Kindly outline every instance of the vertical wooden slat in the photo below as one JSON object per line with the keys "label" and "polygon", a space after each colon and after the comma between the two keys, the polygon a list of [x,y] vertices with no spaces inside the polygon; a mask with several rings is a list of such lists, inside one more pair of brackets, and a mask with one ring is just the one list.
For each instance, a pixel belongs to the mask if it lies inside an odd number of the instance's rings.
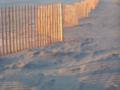
{"label": "vertical wooden slat", "polygon": [[14,53],[14,29],[13,24],[14,26],[13,14],[13,5],[11,8],[11,23],[12,21],[11,28],[11,33],[12,31],[11,36],[12,48],[12,52],[10,53]]}
{"label": "vertical wooden slat", "polygon": [[30,27],[31,23],[30,20],[31,22],[30,17],[30,5],[28,5],[28,32],[29,38],[28,36],[29,42],[29,48],[31,48],[31,25]]}
{"label": "vertical wooden slat", "polygon": [[21,50],[24,50],[24,38],[23,25],[23,15],[24,9],[23,11],[23,6],[22,4],[20,10],[21,10],[20,14],[21,12],[20,16],[21,14],[20,22],[21,20],[21,26],[20,24],[21,28],[20,26],[21,33],[20,37],[21,35]]}
{"label": "vertical wooden slat", "polygon": [[25,33],[26,44],[26,48],[27,50],[29,46],[28,35],[28,28],[27,23],[28,25],[27,18],[28,17],[27,14],[28,14],[27,9],[27,5],[25,5],[25,27],[26,35]]}
{"label": "vertical wooden slat", "polygon": [[35,13],[36,25],[35,35],[36,41],[35,39],[36,43],[36,47],[39,47],[39,41],[38,30],[39,30],[38,25],[38,19],[39,21],[38,14],[39,13],[38,9],[39,11],[38,6],[36,6],[35,9]]}
{"label": "vertical wooden slat", "polygon": [[39,41],[40,43],[40,39],[38,38],[40,38],[38,30],[39,31],[40,30],[39,25],[39,18],[41,17],[38,17],[38,13],[40,16],[39,12],[40,14],[39,7],[38,5],[36,8],[37,13],[36,11],[37,23],[37,33],[36,31],[37,39],[37,47],[39,47],[40,46]]}
{"label": "vertical wooden slat", "polygon": [[89,0],[87,2],[87,17],[89,17],[90,11],[90,4]]}
{"label": "vertical wooden slat", "polygon": [[16,34],[17,40],[16,38],[17,45],[16,43],[17,47],[17,52],[18,52],[20,48],[19,39],[19,12],[18,14],[19,10],[19,6],[16,6],[16,16],[15,14],[16,18]]}
{"label": "vertical wooden slat", "polygon": [[38,22],[39,16],[38,15],[39,11],[38,10],[38,6],[36,6],[35,9],[35,16],[36,26],[35,24],[36,27],[36,31],[35,29],[36,33],[35,31],[36,41],[36,47],[38,47],[38,32],[37,34],[38,30]]}
{"label": "vertical wooden slat", "polygon": [[8,8],[5,8],[5,18],[4,16],[5,22],[4,24],[5,28],[5,36],[6,44],[5,42],[6,50],[6,54],[9,54],[9,40],[8,42],[9,34],[8,33],[9,29],[8,16]]}
{"label": "vertical wooden slat", "polygon": [[7,31],[6,28],[7,30],[6,26],[7,28],[6,21],[6,8],[3,8],[3,34],[4,38],[3,36],[4,42],[4,55],[8,54],[7,53],[7,44],[6,46],[7,42],[6,36],[7,32],[6,34]]}
{"label": "vertical wooden slat", "polygon": [[55,13],[56,19],[56,35],[55,39],[56,37],[56,42],[59,41],[60,37],[60,33],[59,28],[60,30],[59,24],[60,26],[59,19],[58,11],[59,7],[59,4],[56,5],[56,11],[55,9],[56,15]]}
{"label": "vertical wooden slat", "polygon": [[29,47],[28,34],[28,25],[27,27],[28,24],[27,19],[28,15],[26,14],[28,14],[27,9],[28,11],[27,6],[26,4],[25,6],[25,28],[26,34],[25,35],[26,39],[25,37],[26,41],[26,49],[30,48]]}
{"label": "vertical wooden slat", "polygon": [[[42,27],[43,25],[42,30],[43,34],[42,32],[43,35],[43,42],[44,40],[43,46],[45,46],[45,6],[43,6],[42,10],[43,22]],[[41,20],[42,20],[42,19],[41,18]]]}
{"label": "vertical wooden slat", "polygon": [[27,36],[28,42],[28,50],[30,47],[30,32],[29,28],[30,30],[29,23],[29,4],[27,7],[27,30],[28,38]]}
{"label": "vertical wooden slat", "polygon": [[19,11],[19,6],[17,6],[17,29],[18,41],[18,51],[20,51],[20,46],[21,48],[20,41],[20,29],[19,22],[20,24],[19,20],[20,16],[19,13],[20,9]]}
{"label": "vertical wooden slat", "polygon": [[3,41],[2,36],[2,29],[1,22],[2,24],[1,15],[1,6],[0,9],[0,56],[2,56],[2,39]]}
{"label": "vertical wooden slat", "polygon": [[24,50],[24,39],[23,41],[24,35],[24,29],[23,22],[24,24],[23,14],[24,10],[23,9],[23,5],[19,6],[22,7],[20,9],[21,13],[20,11],[21,18],[20,19],[21,23],[20,27],[21,26],[20,28],[21,32],[21,50]]}
{"label": "vertical wooden slat", "polygon": [[36,23],[38,16],[37,18],[37,14],[38,10],[37,12],[37,6],[34,6],[34,16],[35,22],[34,20],[35,24],[35,46],[37,49],[37,37],[38,39],[37,34],[37,28],[38,30],[37,25],[38,27],[37,21]]}
{"label": "vertical wooden slat", "polygon": [[45,5],[45,15],[44,13],[45,17],[45,25],[44,23],[45,30],[44,28],[45,34],[45,45],[47,45],[47,39],[48,41],[47,37],[48,39],[47,34],[47,26],[48,28],[47,19],[47,5]]}
{"label": "vertical wooden slat", "polygon": [[5,13],[4,18],[4,26],[5,30],[4,28],[5,32],[4,30],[5,34],[4,37],[5,35],[4,39],[5,37],[5,54],[8,54],[7,43],[8,45],[7,40],[7,35],[8,37],[7,32],[8,28],[7,25],[9,25],[5,22],[7,22],[7,8],[4,8],[4,15]]}
{"label": "vertical wooden slat", "polygon": [[43,25],[43,30],[44,42],[44,47],[46,44],[46,26],[47,28],[46,21],[46,5],[44,5],[43,8],[43,19],[44,17],[43,22],[44,22]]}
{"label": "vertical wooden slat", "polygon": [[35,22],[34,20],[35,26],[35,46],[37,49],[37,37],[38,39],[37,35],[38,27],[37,28],[38,24],[37,21],[38,17],[37,14],[38,10],[37,12],[37,6],[34,6],[34,16]]}
{"label": "vertical wooden slat", "polygon": [[56,42],[57,36],[56,31],[57,33],[56,23],[57,25],[56,19],[57,21],[57,14],[56,16],[57,9],[56,5],[53,4],[54,9],[53,7],[54,13],[54,18],[55,16],[54,23],[54,44]]}
{"label": "vertical wooden slat", "polygon": [[17,48],[16,43],[16,30],[15,32],[16,28],[16,24],[15,19],[16,21],[15,16],[15,6],[13,6],[12,9],[12,18],[14,23],[13,24],[13,41],[14,41],[13,45],[14,51],[12,52],[16,53],[17,50],[15,49]]}
{"label": "vertical wooden slat", "polygon": [[49,21],[48,16],[48,3],[46,6],[46,45],[48,45],[49,40],[48,29],[49,25],[48,24]]}
{"label": "vertical wooden slat", "polygon": [[53,19],[52,21],[53,15],[52,4],[50,6],[50,16],[49,14],[50,20],[50,35],[51,43],[53,43],[53,31],[52,33],[53,29],[52,31],[53,27]]}
{"label": "vertical wooden slat", "polygon": [[8,45],[7,47],[9,51],[8,52],[9,55],[11,52],[11,33],[10,35],[11,31],[10,24],[11,26],[10,19],[10,7],[8,7],[7,10],[7,22],[8,26],[7,33],[8,39],[7,37]]}
{"label": "vertical wooden slat", "polygon": [[14,32],[13,27],[13,19],[12,14],[13,16],[12,7],[14,6],[11,6],[10,9],[10,32],[11,36],[10,34],[11,40],[11,53],[15,52],[14,51],[13,42],[14,42],[13,37],[13,30]]}
{"label": "vertical wooden slat", "polygon": [[58,14],[59,10],[59,7],[60,9],[59,4],[57,4],[56,7],[56,42],[59,41],[60,41],[60,30],[59,32],[60,28],[59,26],[60,26],[59,13]]}
{"label": "vertical wooden slat", "polygon": [[33,32],[33,48],[36,48],[35,41],[35,27],[36,29],[35,24],[35,5],[32,6],[32,11],[33,15],[32,13],[33,26],[32,28]]}
{"label": "vertical wooden slat", "polygon": [[14,7],[12,5],[11,10],[11,20],[12,22],[11,27],[12,33],[11,37],[12,43],[12,53],[14,53],[14,47],[15,49],[14,43],[15,39],[14,41],[14,22],[13,9]]}
{"label": "vertical wooden slat", "polygon": [[25,11],[24,7],[26,6],[22,5],[22,39],[23,45],[23,49],[26,49],[25,44],[26,44],[25,39]]}
{"label": "vertical wooden slat", "polygon": [[27,36],[28,46],[28,50],[30,47],[30,41],[29,36],[30,38],[29,29],[29,5],[26,5],[27,11],[26,15],[27,13],[27,19],[26,24],[27,22],[27,29],[26,27],[27,32]]}
{"label": "vertical wooden slat", "polygon": [[20,12],[19,16],[20,14],[19,23],[20,36],[20,52],[23,48],[23,44],[22,35],[23,37],[22,32],[22,7],[20,5],[19,10],[19,14]]}
{"label": "vertical wooden slat", "polygon": [[26,28],[26,6],[25,4],[23,8],[24,10],[24,14],[23,12],[24,20],[24,40],[25,44],[24,45],[25,49],[27,49],[27,44],[26,33],[27,33]]}
{"label": "vertical wooden slat", "polygon": [[24,24],[25,36],[25,46],[26,50],[28,47],[27,34],[27,29],[26,22],[27,24],[26,19],[27,17],[26,12],[27,14],[26,9],[26,4],[24,7],[24,12],[25,10],[24,15],[24,21],[25,19]]}
{"label": "vertical wooden slat", "polygon": [[45,6],[42,6],[42,16],[41,21],[42,19],[42,26],[41,24],[42,28],[41,31],[42,29],[41,33],[42,31],[41,35],[43,36],[43,46],[45,46]]}
{"label": "vertical wooden slat", "polygon": [[4,44],[3,40],[4,42],[3,37],[3,19],[2,15],[3,11],[2,13],[2,8],[0,8],[0,31],[1,35],[0,33],[1,37],[1,39],[0,37],[1,41],[0,44],[1,42],[0,52],[0,56],[4,55]]}
{"label": "vertical wooden slat", "polygon": [[42,36],[44,32],[43,30],[43,26],[44,28],[42,21],[43,23],[42,19],[44,18],[43,15],[43,9],[42,11],[43,6],[41,6],[43,5],[39,6],[39,20],[38,18],[39,25],[39,33],[38,31],[39,35],[38,33],[39,37],[39,47],[43,45],[42,40],[44,42],[43,38],[44,40],[44,36]]}
{"label": "vertical wooden slat", "polygon": [[5,9],[3,7],[1,12],[2,16],[1,18],[2,22],[2,32],[3,36],[2,39],[3,39],[2,41],[3,45],[2,43],[3,46],[3,50],[2,48],[3,52],[3,56],[4,55],[6,54],[5,41]]}
{"label": "vertical wooden slat", "polygon": [[52,33],[52,5],[49,5],[49,21],[50,19],[49,23],[50,22],[49,27],[49,31],[50,33],[49,32],[50,38],[50,45],[52,42],[52,35],[51,37]]}
{"label": "vertical wooden slat", "polygon": [[50,21],[49,25],[49,29],[50,41],[50,45],[52,42],[52,35],[51,37],[52,33],[52,5],[49,5],[49,23]]}
{"label": "vertical wooden slat", "polygon": [[19,28],[19,6],[16,6],[16,29],[17,41],[17,53],[20,49],[20,36],[19,33],[20,35]]}
{"label": "vertical wooden slat", "polygon": [[8,49],[9,45],[9,40],[8,42],[9,34],[8,33],[9,29],[8,16],[8,8],[5,8],[5,24],[3,25],[7,25],[5,27],[5,34],[6,46],[6,54],[9,54],[9,47]]}
{"label": "vertical wooden slat", "polygon": [[47,5],[47,13],[46,11],[47,15],[47,35],[48,39],[47,40],[47,44],[50,44],[50,37],[51,39],[50,35],[51,37],[50,30],[50,19],[49,14],[50,16],[50,9],[49,11],[50,5]]}
{"label": "vertical wooden slat", "polygon": [[29,6],[29,11],[28,16],[29,14],[29,20],[28,18],[29,22],[29,34],[30,34],[29,38],[30,44],[30,48],[32,48],[32,20],[31,15],[32,17],[31,9],[32,11],[31,6],[30,4]]}
{"label": "vertical wooden slat", "polygon": [[13,14],[14,26],[14,41],[15,39],[14,44],[15,48],[14,46],[14,51],[16,54],[17,48],[17,44],[16,40],[17,42],[16,38],[17,40],[16,33],[16,6],[13,6]]}
{"label": "vertical wooden slat", "polygon": [[54,13],[54,42],[56,42],[57,38],[57,26],[56,25],[58,21],[56,23],[57,17],[57,13],[56,15],[57,11],[58,6],[57,8],[56,6],[58,5],[53,5],[54,9],[53,7]]}
{"label": "vertical wooden slat", "polygon": [[33,30],[34,26],[34,20],[33,22],[34,18],[34,5],[31,5],[31,21],[32,25],[31,25],[32,37],[32,48],[34,48],[34,28]]}
{"label": "vertical wooden slat", "polygon": [[53,20],[52,24],[53,28],[52,26],[52,32],[53,38],[52,39],[54,44],[55,40],[55,21],[54,17],[55,19],[54,12],[55,14],[54,9],[54,5],[52,5],[52,15],[53,13],[52,18],[52,22]]}
{"label": "vertical wooden slat", "polygon": [[34,45],[33,39],[34,40],[33,34],[34,36],[33,27],[33,6],[31,4],[30,9],[31,7],[30,11],[31,17],[30,16],[31,20],[31,48],[35,48],[33,47]]}
{"label": "vertical wooden slat", "polygon": [[87,5],[85,1],[85,17],[87,17]]}
{"label": "vertical wooden slat", "polygon": [[23,10],[22,14],[23,24],[23,39],[24,45],[24,49],[26,49],[26,35],[25,22],[25,17],[26,19],[25,10],[25,5],[22,6],[22,12]]}
{"label": "vertical wooden slat", "polygon": [[12,19],[12,15],[10,14],[12,14],[11,7],[9,7],[8,16],[9,14],[9,21],[8,19],[9,23],[9,42],[10,54],[13,52],[13,48],[12,39],[12,30],[13,32],[12,27],[12,23],[13,23]]}
{"label": "vertical wooden slat", "polygon": [[45,23],[45,15],[44,17],[45,11],[45,6],[41,6],[41,16],[40,21],[41,19],[41,34],[43,42],[42,41],[42,46],[45,46],[45,30],[44,32],[45,28],[45,25],[44,27]]}
{"label": "vertical wooden slat", "polygon": [[44,7],[45,6],[41,5],[40,12],[40,31],[41,39],[40,40],[41,46],[44,46],[45,42],[44,37],[44,25],[45,21],[43,20],[45,20],[44,11]]}
{"label": "vertical wooden slat", "polygon": [[18,9],[18,18],[19,16],[18,21],[18,29],[19,33],[18,31],[19,37],[19,46],[20,44],[19,51],[23,50],[22,49],[21,36],[21,6],[19,6]]}
{"label": "vertical wooden slat", "polygon": [[0,8],[0,56],[2,56],[2,30],[1,21],[2,23],[1,18],[1,6]]}
{"label": "vertical wooden slat", "polygon": [[64,37],[63,32],[63,7],[61,3],[60,6],[59,11],[60,15],[59,13],[60,17],[59,20],[60,18],[60,33],[61,31],[60,35],[61,37],[60,41],[63,41],[64,39],[63,35]]}

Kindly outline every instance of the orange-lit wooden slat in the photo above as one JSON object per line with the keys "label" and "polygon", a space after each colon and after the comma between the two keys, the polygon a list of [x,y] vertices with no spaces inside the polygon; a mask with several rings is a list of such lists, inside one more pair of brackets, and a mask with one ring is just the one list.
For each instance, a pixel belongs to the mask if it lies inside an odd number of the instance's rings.
{"label": "orange-lit wooden slat", "polygon": [[60,4],[56,4],[55,7],[56,7],[55,13],[56,19],[55,20],[56,32],[55,30],[56,35],[55,33],[56,37],[55,35],[55,41],[61,41],[59,40],[60,36],[60,32],[59,29],[60,31],[59,24],[60,26],[59,19],[58,11],[59,13],[58,9],[60,8],[56,8],[60,6],[58,5]]}
{"label": "orange-lit wooden slat", "polygon": [[45,45],[47,45],[48,39],[47,31],[48,29],[47,30],[48,26],[47,21],[48,23],[47,16],[47,4],[45,7],[45,31],[44,29],[45,33]]}
{"label": "orange-lit wooden slat", "polygon": [[51,38],[51,42],[52,44],[54,40],[53,39],[53,34],[52,36],[53,32],[53,17],[54,19],[53,14],[53,5],[51,3],[50,8],[50,12],[51,10],[50,15],[50,31],[51,35],[50,40]]}
{"label": "orange-lit wooden slat", "polygon": [[59,32],[58,27],[59,21],[58,16],[59,18],[58,13],[58,6],[60,5],[57,4],[53,6],[55,6],[55,12],[54,10],[55,14],[55,38],[54,36],[55,42],[59,41]]}
{"label": "orange-lit wooden slat", "polygon": [[48,17],[50,13],[49,9],[49,5],[47,5],[46,8],[46,17],[47,23],[46,21],[47,27],[46,28],[47,32],[46,30],[47,40],[47,45],[49,45],[50,38],[49,35],[50,34],[49,31],[49,26],[50,18]]}
{"label": "orange-lit wooden slat", "polygon": [[55,18],[56,20],[55,15],[55,7],[56,6],[52,5],[52,11],[53,9],[52,14],[53,12],[52,19],[53,22],[52,23],[53,28],[52,29],[52,35],[51,36],[54,44],[55,40]]}
{"label": "orange-lit wooden slat", "polygon": [[58,19],[57,17],[58,22],[57,26],[58,25],[57,29],[58,29],[57,33],[59,37],[58,36],[58,41],[63,41],[63,20],[62,15],[63,17],[62,9],[62,5],[60,4],[58,4],[59,7],[57,13]]}
{"label": "orange-lit wooden slat", "polygon": [[47,45],[51,44],[50,43],[50,38],[51,40],[50,33],[50,16],[49,18],[50,14],[50,9],[49,11],[50,5],[47,5],[46,17],[47,23],[47,34],[46,32],[47,36]]}
{"label": "orange-lit wooden slat", "polygon": [[41,11],[42,15],[42,20],[41,18],[42,22],[41,20],[42,23],[41,28],[41,34],[39,34],[43,37],[42,41],[43,39],[43,46],[45,46],[45,30],[44,32],[45,28],[45,6],[42,6],[42,13]]}
{"label": "orange-lit wooden slat", "polygon": [[59,11],[60,19],[59,17],[60,21],[59,24],[60,22],[60,29],[61,33],[60,34],[61,38],[60,41],[63,41],[64,40],[64,36],[63,33],[64,35],[63,30],[63,8],[62,4],[60,4]]}
{"label": "orange-lit wooden slat", "polygon": [[52,21],[53,17],[53,14],[52,3],[49,8],[49,12],[50,10],[49,14],[50,26],[50,30],[49,28],[50,32],[50,36],[51,34],[50,41],[51,45],[53,42],[53,38],[52,40],[53,36],[52,35],[53,31],[52,33],[53,24],[52,26],[53,20]]}

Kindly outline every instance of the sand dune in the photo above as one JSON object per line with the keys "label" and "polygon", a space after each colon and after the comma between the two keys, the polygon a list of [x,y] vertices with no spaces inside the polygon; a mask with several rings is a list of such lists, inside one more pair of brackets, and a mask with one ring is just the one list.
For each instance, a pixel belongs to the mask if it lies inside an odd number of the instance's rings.
{"label": "sand dune", "polygon": [[[120,88],[120,27],[119,23],[120,13],[119,11],[120,7],[117,0],[101,0],[100,4],[94,12],[92,12],[91,17],[89,17],[81,21],[79,26],[74,27],[70,28],[66,28],[64,32],[65,34],[65,41],[63,42],[57,43],[50,46],[33,49],[23,51],[17,54],[15,54],[3,57],[0,57],[0,90],[18,90],[22,87],[22,90],[119,90]],[[6,84],[9,84],[9,82],[13,83],[9,85]]]}

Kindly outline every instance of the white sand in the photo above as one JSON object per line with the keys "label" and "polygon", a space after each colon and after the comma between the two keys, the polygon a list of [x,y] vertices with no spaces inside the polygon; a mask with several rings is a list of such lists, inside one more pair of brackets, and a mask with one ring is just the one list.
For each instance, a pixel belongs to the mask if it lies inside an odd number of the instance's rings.
{"label": "white sand", "polygon": [[[58,43],[50,46],[37,49],[33,49],[24,51],[20,53],[13,55],[4,57],[0,57],[0,85],[2,81],[2,85],[3,84],[7,82],[16,82],[16,85],[15,84],[11,84],[11,86],[16,86],[17,88],[28,88],[28,90],[83,90],[119,90],[120,88],[120,19],[120,11],[119,13],[120,8],[120,4],[114,0],[101,0],[100,4],[90,17],[80,21],[80,26],[65,29],[65,42]],[[0,90],[5,90],[1,84],[0,86]],[[9,88],[9,90],[13,90],[14,89],[12,87]],[[14,90],[18,90],[19,89],[15,89]],[[22,89],[25,90],[27,89]]]}

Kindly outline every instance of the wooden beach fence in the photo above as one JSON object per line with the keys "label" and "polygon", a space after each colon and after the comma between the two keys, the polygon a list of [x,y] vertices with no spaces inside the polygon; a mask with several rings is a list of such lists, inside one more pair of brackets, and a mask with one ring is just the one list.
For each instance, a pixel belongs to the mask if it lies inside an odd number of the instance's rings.
{"label": "wooden beach fence", "polygon": [[63,14],[64,22],[64,27],[72,27],[76,25],[79,25],[81,19],[88,17],[89,17],[91,12],[95,9],[99,2],[99,0],[83,0],[85,1],[77,2],[76,2],[72,4],[67,4],[63,5],[63,10],[64,16]]}
{"label": "wooden beach fence", "polygon": [[37,5],[23,5],[17,6],[1,7],[0,10],[0,56],[15,53],[21,51],[25,49],[34,48],[36,48],[44,46],[55,43],[61,41],[63,41],[63,27],[71,27],[77,25],[79,25],[80,21],[80,19],[87,17],[90,15],[91,11],[95,9],[99,2],[99,0],[83,0],[85,1],[78,2],[71,4],[63,4],[65,5],[59,4],[55,4]]}
{"label": "wooden beach fence", "polygon": [[62,5],[60,4],[52,4],[50,5],[40,5],[42,6],[34,5],[26,5],[16,6],[4,7],[0,8],[0,56],[15,53],[24,50],[24,49],[35,48],[48,45],[53,43],[58,42],[63,40],[63,34],[62,17]]}

